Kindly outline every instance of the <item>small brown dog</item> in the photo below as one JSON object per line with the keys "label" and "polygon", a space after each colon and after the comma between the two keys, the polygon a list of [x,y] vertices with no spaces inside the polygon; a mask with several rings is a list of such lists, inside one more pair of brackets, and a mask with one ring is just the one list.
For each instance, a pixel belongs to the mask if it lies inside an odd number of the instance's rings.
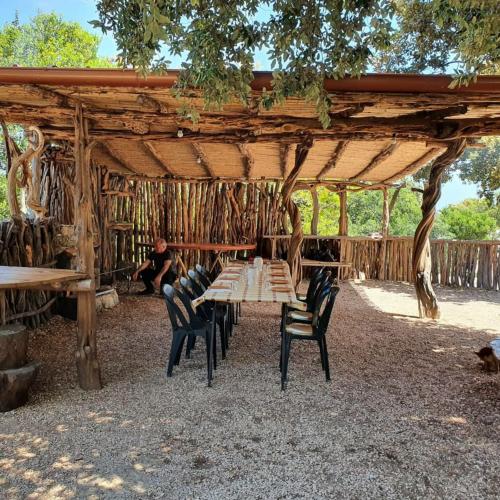
{"label": "small brown dog", "polygon": [[495,372],[499,373],[500,369],[500,360],[496,355],[494,349],[491,347],[484,347],[479,351],[474,353],[484,362],[483,366],[486,371]]}

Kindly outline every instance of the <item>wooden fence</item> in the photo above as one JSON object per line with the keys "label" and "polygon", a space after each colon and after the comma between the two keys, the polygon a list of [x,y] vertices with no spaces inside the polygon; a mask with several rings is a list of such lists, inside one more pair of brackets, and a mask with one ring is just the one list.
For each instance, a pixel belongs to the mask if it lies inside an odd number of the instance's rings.
{"label": "wooden fence", "polygon": [[[17,218],[12,220],[0,221],[0,265],[11,266],[36,267],[52,267],[56,265],[53,244],[56,228],[51,220],[33,222]],[[8,290],[0,294],[0,324],[5,322],[20,321],[31,327],[37,327],[46,322],[51,316],[51,308],[55,300],[54,293],[43,291],[17,290]]]}
{"label": "wooden fence", "polygon": [[[352,267],[348,274],[342,277],[363,277],[367,279],[382,279],[392,281],[403,281],[412,282],[412,259],[413,237],[391,237],[384,239],[375,239],[363,237],[334,237],[306,236],[303,243],[302,255],[307,257],[316,250],[327,249],[342,261],[352,263]],[[475,241],[431,240],[432,269],[432,282],[444,286],[475,288],[494,290],[500,290],[500,241]],[[283,256],[287,249],[289,236],[265,236],[269,240],[276,239],[277,256]],[[383,262],[379,261],[385,244],[385,258]]]}

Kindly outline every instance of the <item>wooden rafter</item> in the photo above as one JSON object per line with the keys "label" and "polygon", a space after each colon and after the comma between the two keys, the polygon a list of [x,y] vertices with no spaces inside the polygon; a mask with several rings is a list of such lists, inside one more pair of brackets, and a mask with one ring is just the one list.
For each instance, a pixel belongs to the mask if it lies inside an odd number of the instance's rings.
{"label": "wooden rafter", "polygon": [[333,170],[347,147],[349,141],[340,141],[337,145],[328,161],[322,169],[317,176],[318,180],[324,177]]}
{"label": "wooden rafter", "polygon": [[99,143],[104,150],[107,155],[111,157],[113,161],[120,165],[121,168],[127,172],[134,174],[137,173],[131,165],[127,161],[116,154],[110,147],[106,142],[101,141]]}
{"label": "wooden rafter", "polygon": [[280,172],[282,177],[285,178],[287,172],[286,172],[288,160],[288,158],[290,150],[290,144],[280,144],[279,147],[279,154]]}
{"label": "wooden rafter", "polygon": [[27,84],[22,87],[29,92],[38,96],[42,99],[49,102],[53,105],[60,107],[70,107],[74,102],[70,102],[69,98],[63,94],[34,84]]}
{"label": "wooden rafter", "polygon": [[382,181],[384,183],[389,183],[397,179],[405,177],[414,173],[424,166],[436,157],[439,153],[443,151],[446,146],[445,142],[441,148],[433,148],[424,153],[422,156],[400,171],[393,175],[387,178]]}
{"label": "wooden rafter", "polygon": [[143,93],[137,96],[136,101],[144,107],[149,108],[160,114],[165,114],[169,113],[168,106],[164,103],[147,94]]}
{"label": "wooden rafter", "polygon": [[371,103],[358,103],[348,106],[341,106],[337,109],[332,110],[330,113],[330,117],[333,118],[337,117],[342,118],[347,118],[359,114],[363,112],[366,106],[370,106],[374,104]]}
{"label": "wooden rafter", "polygon": [[384,161],[393,154],[395,150],[399,147],[399,142],[394,141],[385,147],[370,161],[368,165],[355,175],[350,178],[351,181],[360,179],[375,169],[378,165]]}
{"label": "wooden rafter", "polygon": [[158,152],[154,143],[145,141],[145,142],[141,143],[147,153],[155,162],[158,165],[165,171],[168,176],[174,176],[172,171]]}
{"label": "wooden rafter", "polygon": [[206,172],[207,176],[214,178],[216,177],[213,170],[210,165],[209,161],[200,143],[193,143],[192,145],[193,151],[194,149],[195,154],[200,161],[202,166]]}
{"label": "wooden rafter", "polygon": [[238,149],[241,154],[243,158],[242,160],[244,167],[244,177],[249,180],[252,176],[255,164],[255,160],[253,156],[248,148],[246,144],[237,144]]}
{"label": "wooden rafter", "polygon": [[409,118],[422,118],[430,120],[440,120],[450,116],[463,114],[467,113],[468,107],[465,105],[457,105],[453,106],[449,106],[437,109],[429,110],[424,109],[411,114],[403,115]]}

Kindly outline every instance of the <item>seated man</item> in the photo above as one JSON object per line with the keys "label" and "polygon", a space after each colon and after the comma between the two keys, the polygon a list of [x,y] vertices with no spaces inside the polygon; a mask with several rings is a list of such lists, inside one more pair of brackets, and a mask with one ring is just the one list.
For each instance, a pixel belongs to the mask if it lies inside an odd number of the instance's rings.
{"label": "seated man", "polygon": [[140,276],[146,286],[145,290],[138,293],[141,295],[146,295],[153,294],[155,287],[159,288],[161,294],[161,287],[165,284],[173,284],[177,277],[175,258],[174,254],[167,249],[167,244],[165,239],[160,238],[155,241],[154,246],[154,251],[150,253],[145,261],[131,277],[135,282]]}

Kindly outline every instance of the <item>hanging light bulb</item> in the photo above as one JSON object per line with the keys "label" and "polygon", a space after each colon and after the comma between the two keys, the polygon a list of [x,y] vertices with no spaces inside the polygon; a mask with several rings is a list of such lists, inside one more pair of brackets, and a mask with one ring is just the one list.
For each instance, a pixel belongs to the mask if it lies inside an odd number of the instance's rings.
{"label": "hanging light bulb", "polygon": [[196,161],[197,161],[198,164],[201,164],[202,162],[202,160],[200,156],[198,156]]}
{"label": "hanging light bulb", "polygon": [[182,136],[183,138],[183,133],[182,129],[178,129],[177,133],[177,137],[181,138]]}

